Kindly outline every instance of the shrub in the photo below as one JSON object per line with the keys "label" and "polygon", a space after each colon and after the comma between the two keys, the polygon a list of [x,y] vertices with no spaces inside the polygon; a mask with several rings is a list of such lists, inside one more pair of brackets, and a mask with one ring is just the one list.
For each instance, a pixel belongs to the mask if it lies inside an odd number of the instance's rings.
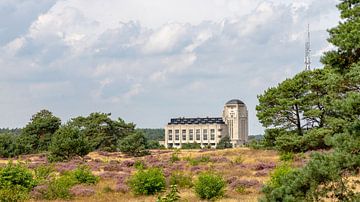
{"label": "shrub", "polygon": [[177,161],[180,161],[180,157],[178,155],[178,150],[177,150],[173,153],[172,154],[170,158],[170,162],[173,163]]}
{"label": "shrub", "polygon": [[36,183],[30,170],[20,164],[14,164],[10,161],[5,167],[0,170],[0,189],[7,188],[19,187],[21,189],[28,190],[28,191],[36,185]]}
{"label": "shrub", "polygon": [[177,188],[177,185],[171,185],[170,187],[171,189],[169,193],[164,197],[159,196],[157,200],[157,202],[176,202],[180,200],[179,192]]}
{"label": "shrub", "polygon": [[201,145],[198,143],[183,143],[181,146],[182,149],[201,149]]}
{"label": "shrub", "polygon": [[76,156],[85,156],[90,152],[91,148],[89,143],[86,137],[80,131],[77,127],[73,127],[69,125],[61,126],[55,133],[52,139],[51,146],[50,144],[49,151],[50,153],[48,159],[51,161],[65,161],[70,159]]}
{"label": "shrub", "polygon": [[129,135],[122,139],[119,143],[119,147],[120,151],[126,154],[133,156],[143,156],[149,154],[149,152],[146,147],[147,147],[147,141],[144,135],[140,132],[136,132],[134,133]]}
{"label": "shrub", "polygon": [[146,148],[149,149],[161,149],[165,147],[162,145],[160,145],[159,141],[153,140],[148,140],[147,143]]}
{"label": "shrub", "polygon": [[24,200],[28,199],[28,191],[23,189],[23,188],[19,186],[15,186],[10,188],[9,187],[5,188],[1,188],[0,191],[0,201],[3,202],[13,202],[26,201]]}
{"label": "shrub", "polygon": [[66,174],[54,179],[53,179],[49,182],[48,187],[48,188],[44,194],[43,195],[44,199],[52,200],[55,199],[59,198],[62,199],[69,199],[73,196],[72,195],[70,192],[70,188],[75,185],[79,183],[78,182],[74,177],[73,175]]}
{"label": "shrub", "polygon": [[277,187],[281,185],[281,181],[283,177],[287,175],[288,173],[292,172],[293,169],[291,168],[289,164],[285,163],[283,163],[276,167],[272,173],[271,173],[269,182],[267,182],[267,185],[271,187]]}
{"label": "shrub", "polygon": [[54,168],[53,165],[42,165],[38,166],[38,167],[34,169],[35,177],[37,181],[37,182],[41,184],[42,183],[50,177],[52,176],[50,175],[54,172]]}
{"label": "shrub", "polygon": [[71,173],[77,181],[78,183],[83,184],[96,184],[98,182],[99,178],[99,177],[94,176],[89,168],[90,167],[84,166],[79,166],[78,168],[71,172]]}
{"label": "shrub", "polygon": [[169,185],[176,185],[181,188],[191,188],[193,185],[191,176],[185,175],[183,173],[179,172],[174,172],[170,177],[169,183],[171,184]]}
{"label": "shrub", "polygon": [[139,160],[136,160],[134,164],[134,167],[139,170],[147,168],[146,167],[146,166],[143,161]]}
{"label": "shrub", "polygon": [[131,177],[128,182],[131,189],[136,195],[152,195],[163,190],[165,187],[165,178],[163,173],[160,169],[156,168],[151,168],[147,170],[140,170]]}
{"label": "shrub", "polygon": [[221,176],[215,174],[209,173],[201,173],[198,177],[197,181],[194,183],[195,191],[200,198],[203,199],[212,199],[222,197],[224,193],[225,186],[225,182]]}
{"label": "shrub", "polygon": [[222,137],[216,147],[216,149],[219,149],[232,148],[231,140],[229,136],[227,135],[223,137]]}
{"label": "shrub", "polygon": [[296,155],[292,152],[282,152],[280,155],[280,160],[283,161],[290,161],[294,160],[295,156]]}

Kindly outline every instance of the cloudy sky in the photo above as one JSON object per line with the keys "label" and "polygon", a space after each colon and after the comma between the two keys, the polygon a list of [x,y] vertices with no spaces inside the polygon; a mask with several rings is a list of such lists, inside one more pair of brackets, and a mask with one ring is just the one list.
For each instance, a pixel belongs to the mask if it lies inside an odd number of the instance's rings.
{"label": "cloudy sky", "polygon": [[327,36],[326,29],[335,26],[339,19],[335,0],[157,0],[0,0],[0,127],[23,127],[29,120],[31,115],[44,108],[48,109],[61,118],[64,122],[75,116],[86,115],[92,112],[111,112],[113,118],[121,117],[127,121],[132,121],[140,127],[163,127],[171,117],[195,117],[220,116],[225,102],[233,98],[241,99],[247,104],[250,118],[250,134],[260,134],[263,130],[256,117],[255,107],[257,103],[257,94],[304,69],[304,41],[306,24],[310,23],[312,38],[312,53],[313,67],[322,67],[318,60],[323,52],[332,48],[326,41]]}

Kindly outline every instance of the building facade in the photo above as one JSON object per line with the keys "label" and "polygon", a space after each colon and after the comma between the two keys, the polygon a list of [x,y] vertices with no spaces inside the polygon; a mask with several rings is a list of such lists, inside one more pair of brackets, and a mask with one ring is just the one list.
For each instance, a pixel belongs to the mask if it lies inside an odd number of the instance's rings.
{"label": "building facade", "polygon": [[165,141],[164,143],[166,148],[181,148],[182,144],[187,143],[197,143],[201,145],[201,147],[209,147],[215,148],[222,137],[229,136],[234,147],[240,146],[244,144],[248,141],[248,112],[246,106],[241,100],[234,99],[227,102],[224,107],[222,117],[190,118],[172,118],[169,123],[165,127]]}

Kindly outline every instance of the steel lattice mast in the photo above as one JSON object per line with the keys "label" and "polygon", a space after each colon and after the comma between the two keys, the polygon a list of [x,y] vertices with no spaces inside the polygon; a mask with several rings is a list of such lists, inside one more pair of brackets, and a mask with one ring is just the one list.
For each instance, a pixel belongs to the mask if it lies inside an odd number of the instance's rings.
{"label": "steel lattice mast", "polygon": [[305,69],[306,71],[310,70],[311,59],[310,56],[311,49],[310,48],[310,32],[309,25],[308,23],[307,32],[307,38],[305,44]]}

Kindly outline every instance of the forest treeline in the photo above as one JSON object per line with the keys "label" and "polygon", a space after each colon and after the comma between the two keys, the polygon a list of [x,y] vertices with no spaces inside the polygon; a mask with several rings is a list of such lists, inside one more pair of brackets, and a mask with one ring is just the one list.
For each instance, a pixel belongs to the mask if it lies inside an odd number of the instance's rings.
{"label": "forest treeline", "polygon": [[136,129],[134,123],[127,123],[121,118],[114,120],[110,118],[111,113],[92,113],[85,117],[81,116],[73,118],[66,123],[62,124],[60,118],[55,116],[49,111],[44,109],[38,112],[31,117],[30,121],[24,128],[18,129],[0,129],[0,157],[13,157],[24,154],[30,154],[46,152],[50,161],[61,161],[68,160],[75,156],[83,156],[92,151],[121,151],[131,155],[136,156],[147,154],[149,149],[160,148],[158,141],[161,137],[163,131],[160,129]]}
{"label": "forest treeline", "polygon": [[335,27],[328,30],[330,36],[328,40],[336,48],[325,53],[322,58],[323,68],[300,72],[293,77],[287,79],[276,86],[268,89],[262,94],[258,96],[259,102],[256,108],[258,117],[263,126],[267,128],[263,140],[252,143],[252,146],[259,148],[275,148],[282,152],[303,152],[311,150],[327,150],[327,152],[315,152],[306,166],[300,169],[281,169],[263,189],[265,196],[262,201],[317,201],[327,198],[338,201],[360,201],[360,195],[355,185],[360,182],[349,177],[359,174],[360,162],[360,1],[343,0],[337,5],[340,12],[341,22]]}

